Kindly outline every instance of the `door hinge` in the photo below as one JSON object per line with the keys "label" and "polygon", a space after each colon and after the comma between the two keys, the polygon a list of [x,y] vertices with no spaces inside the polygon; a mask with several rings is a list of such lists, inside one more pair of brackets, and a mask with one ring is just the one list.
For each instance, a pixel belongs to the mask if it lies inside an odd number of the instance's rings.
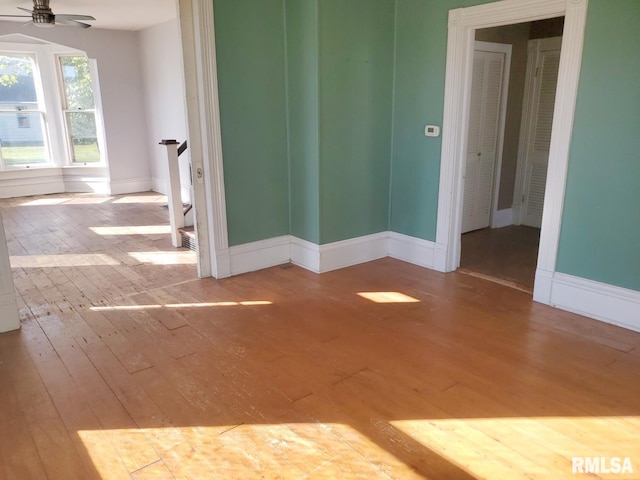
{"label": "door hinge", "polygon": [[536,67],[535,76],[536,77],[538,77],[539,76],[540,68],[541,67]]}
{"label": "door hinge", "polygon": [[525,202],[525,196],[523,193],[522,198],[522,204],[526,203]]}

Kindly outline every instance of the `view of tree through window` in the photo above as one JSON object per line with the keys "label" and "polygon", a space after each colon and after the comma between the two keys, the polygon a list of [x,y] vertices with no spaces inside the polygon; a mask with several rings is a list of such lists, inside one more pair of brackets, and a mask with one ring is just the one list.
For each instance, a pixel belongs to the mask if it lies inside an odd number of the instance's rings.
{"label": "view of tree through window", "polygon": [[88,59],[80,56],[62,56],[59,61],[62,74],[65,105],[64,106],[68,134],[70,138],[74,162],[85,163],[94,163],[100,161],[100,154],[97,137],[94,97]]}
{"label": "view of tree through window", "polygon": [[45,140],[45,128],[43,114],[39,107],[34,76],[34,62],[32,57],[28,55],[10,54],[0,55],[0,151],[2,162],[5,166],[11,167],[34,164],[49,163],[48,150]]}

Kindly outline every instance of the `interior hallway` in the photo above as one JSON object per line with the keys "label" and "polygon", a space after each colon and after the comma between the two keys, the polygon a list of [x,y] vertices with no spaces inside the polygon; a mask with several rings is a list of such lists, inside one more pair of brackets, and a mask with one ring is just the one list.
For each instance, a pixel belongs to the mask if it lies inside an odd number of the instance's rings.
{"label": "interior hallway", "polygon": [[460,266],[463,273],[467,273],[493,279],[502,283],[513,286],[527,292],[532,293],[534,284],[535,272],[539,247],[540,229],[526,226],[515,226],[515,225],[497,229],[487,228],[470,232],[462,235],[462,245]]}
{"label": "interior hallway", "polygon": [[32,479],[257,478],[315,478],[366,479],[583,478],[571,473],[572,456],[631,457],[636,473],[615,478],[636,478],[640,468],[640,334],[533,303],[526,293],[459,273],[441,274],[388,258],[319,276],[297,267],[273,268],[220,281],[195,278],[194,254],[171,247],[161,197],[149,194],[114,197],[63,195],[1,201],[20,306],[22,330],[0,335],[0,478]]}

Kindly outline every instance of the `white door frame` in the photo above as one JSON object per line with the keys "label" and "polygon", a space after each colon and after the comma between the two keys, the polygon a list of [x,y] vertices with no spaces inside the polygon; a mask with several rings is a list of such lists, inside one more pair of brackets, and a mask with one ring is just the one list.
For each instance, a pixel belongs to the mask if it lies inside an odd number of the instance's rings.
{"label": "white door frame", "polygon": [[472,65],[476,29],[493,27],[556,17],[565,15],[565,19],[547,177],[538,261],[534,287],[534,300],[550,304],[552,279],[555,272],[567,172],[568,159],[582,57],[587,8],[587,0],[505,0],[473,7],[456,9],[449,11],[449,25],[445,85],[445,102],[436,240],[435,268],[444,272],[457,270],[460,262],[463,182],[462,177],[466,152]]}
{"label": "white door frame", "polygon": [[230,276],[231,272],[229,251],[223,164],[215,41],[213,1],[209,0],[177,0],[181,29],[187,105],[189,144],[191,155],[193,179],[193,201],[195,212],[194,219],[198,249],[198,274],[200,278],[212,276],[216,278],[224,278]]}

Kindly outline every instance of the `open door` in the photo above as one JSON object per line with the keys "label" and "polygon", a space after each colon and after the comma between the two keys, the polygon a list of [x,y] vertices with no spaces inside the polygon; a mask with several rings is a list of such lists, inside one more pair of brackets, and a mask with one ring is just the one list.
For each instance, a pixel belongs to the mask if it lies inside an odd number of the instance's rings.
{"label": "open door", "polygon": [[521,197],[520,224],[541,228],[552,129],[560,58],[561,37],[530,40],[524,104],[518,166],[521,189]]}
{"label": "open door", "polygon": [[466,163],[465,168],[462,228],[462,233],[489,227],[493,205],[496,172],[499,168],[504,127],[504,109],[506,102],[505,94],[508,90],[508,78],[511,49],[511,45],[476,41],[474,54],[472,80]]}

